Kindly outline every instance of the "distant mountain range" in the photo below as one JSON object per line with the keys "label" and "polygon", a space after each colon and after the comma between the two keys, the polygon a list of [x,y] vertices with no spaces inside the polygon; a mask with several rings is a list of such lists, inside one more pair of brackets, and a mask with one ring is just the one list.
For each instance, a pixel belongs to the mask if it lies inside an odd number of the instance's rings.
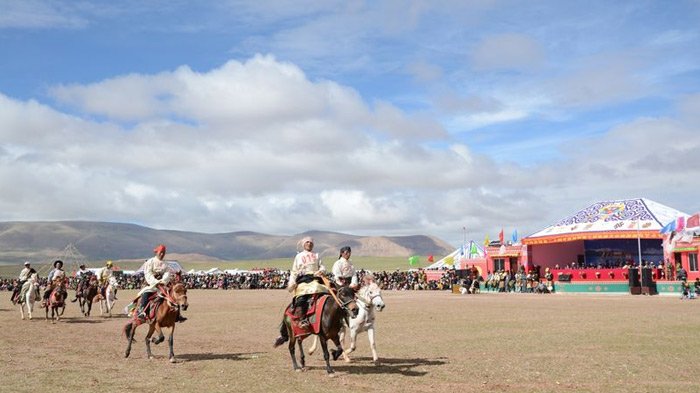
{"label": "distant mountain range", "polygon": [[444,255],[454,250],[452,246],[439,239],[425,235],[403,236],[358,236],[334,232],[312,231],[290,236],[281,236],[250,232],[237,232],[213,234],[168,230],[160,230],[132,224],[101,222],[71,221],[53,222],[0,222],[0,261],[8,263],[20,263],[26,259],[36,263],[47,262],[62,255],[70,243],[89,261],[112,259],[117,260],[144,259],[151,256],[154,246],[161,243],[167,246],[169,255],[183,261],[240,260],[284,258],[295,256],[298,241],[304,236],[312,236],[315,241],[315,250],[325,257],[337,256],[339,248],[346,245],[352,247],[353,256],[372,256],[381,257],[421,255]]}

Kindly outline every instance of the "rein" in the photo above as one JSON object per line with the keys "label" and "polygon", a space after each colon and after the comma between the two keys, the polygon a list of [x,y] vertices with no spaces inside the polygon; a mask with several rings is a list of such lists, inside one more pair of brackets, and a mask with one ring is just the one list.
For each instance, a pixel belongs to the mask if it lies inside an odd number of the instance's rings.
{"label": "rein", "polygon": [[173,310],[179,309],[179,305],[178,305],[176,300],[174,299],[170,293],[170,290],[166,290],[166,289],[163,285],[159,285],[160,292],[163,297],[167,302],[170,308]]}
{"label": "rein", "polygon": [[322,275],[321,277],[324,284],[329,290],[330,293],[333,298],[338,306],[342,309],[347,311],[347,304],[348,304],[355,299],[352,299],[344,303],[341,302],[333,291],[331,285],[329,281],[326,277]]}

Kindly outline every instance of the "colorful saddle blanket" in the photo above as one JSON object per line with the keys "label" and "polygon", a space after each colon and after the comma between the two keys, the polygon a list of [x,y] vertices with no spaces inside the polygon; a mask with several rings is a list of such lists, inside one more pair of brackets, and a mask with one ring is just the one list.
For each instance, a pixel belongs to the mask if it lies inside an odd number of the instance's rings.
{"label": "colorful saddle blanket", "polygon": [[315,297],[306,314],[308,322],[308,325],[302,326],[299,325],[299,318],[294,315],[292,305],[291,305],[286,309],[285,314],[289,319],[293,335],[298,339],[302,339],[312,334],[318,334],[320,331],[320,327],[324,306],[329,296],[327,295],[320,295],[322,296]]}
{"label": "colorful saddle blanket", "polygon": [[[146,305],[145,310],[146,318],[147,322],[152,321],[156,319],[156,312],[159,306],[164,299],[163,295],[158,292],[153,292],[150,296]],[[140,297],[136,297],[127,307],[126,305],[125,314],[133,318],[135,322],[141,323],[138,319],[138,306],[140,301]]]}

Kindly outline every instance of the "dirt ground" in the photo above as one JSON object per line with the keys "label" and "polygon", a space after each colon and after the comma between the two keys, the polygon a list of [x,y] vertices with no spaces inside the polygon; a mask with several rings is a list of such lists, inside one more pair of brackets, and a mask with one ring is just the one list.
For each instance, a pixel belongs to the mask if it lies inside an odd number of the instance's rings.
{"label": "dirt ground", "polygon": [[[383,292],[387,308],[377,316],[377,342],[381,365],[373,365],[366,334],[361,335],[352,363],[334,362],[335,378],[327,377],[321,355],[307,356],[307,372],[293,372],[286,346],[272,349],[283,307],[290,297],[285,291],[227,291],[197,290],[189,292],[188,321],[177,326],[175,340],[176,365],[167,362],[167,341],[153,348],[157,359],[147,360],[143,340],[147,329],[139,327],[130,358],[124,359],[125,339],[121,335],[124,317],[103,318],[98,316],[81,317],[76,304],[69,304],[63,320],[56,324],[43,320],[43,309],[36,309],[34,321],[20,321],[19,311],[10,304],[8,292],[0,302],[1,391],[16,392],[40,391],[169,392],[293,391],[316,392],[365,391],[524,392],[700,392],[697,363],[700,352],[700,301],[681,301],[677,297],[505,294],[456,295],[446,292]],[[134,292],[120,291],[119,310]]]}

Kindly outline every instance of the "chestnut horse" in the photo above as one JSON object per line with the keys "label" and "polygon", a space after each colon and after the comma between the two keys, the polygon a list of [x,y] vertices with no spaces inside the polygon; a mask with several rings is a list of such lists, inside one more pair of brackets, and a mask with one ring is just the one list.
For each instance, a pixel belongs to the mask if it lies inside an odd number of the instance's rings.
{"label": "chestnut horse", "polygon": [[[338,289],[337,298],[330,298],[326,300],[321,315],[320,331],[317,335],[320,339],[321,345],[326,366],[326,370],[328,374],[334,373],[329,361],[330,357],[328,350],[327,340],[331,339],[336,346],[336,349],[332,351],[334,360],[337,360],[343,352],[339,334],[343,326],[344,321],[348,316],[355,317],[358,312],[358,306],[355,301],[355,292],[348,287],[342,287]],[[297,338],[293,334],[290,317],[285,313],[280,330],[281,336],[275,341],[275,348],[286,341],[289,341],[288,349],[292,359],[292,364],[295,371],[305,371],[305,356],[302,343],[304,337]],[[300,366],[297,362],[295,351],[295,345],[297,341],[300,353]]]}
{"label": "chestnut horse", "polygon": [[[65,308],[65,303],[67,296],[67,292],[65,284],[65,281],[61,281],[59,285],[54,288],[49,296],[48,303],[46,307],[46,320],[50,320],[48,314],[50,308],[51,312],[51,318],[53,324],[60,319],[60,315],[62,315]],[[61,310],[59,313],[59,308]]]}
{"label": "chestnut horse", "polygon": [[[187,290],[182,283],[177,283],[168,288],[161,285],[158,286],[159,296],[163,297],[155,312],[155,319],[146,321],[149,325],[149,330],[146,336],[145,341],[148,359],[153,359],[150,345],[151,341],[156,345],[164,341],[164,336],[162,330],[163,327],[171,327],[168,341],[169,345],[169,359],[171,363],[175,363],[176,359],[173,351],[173,337],[176,320],[181,307],[185,311],[188,307]],[[125,357],[129,357],[134,336],[135,330],[142,322],[136,317],[138,307],[133,310],[133,319],[125,325],[124,332],[128,340]],[[154,331],[158,333],[158,337],[151,339]]]}

